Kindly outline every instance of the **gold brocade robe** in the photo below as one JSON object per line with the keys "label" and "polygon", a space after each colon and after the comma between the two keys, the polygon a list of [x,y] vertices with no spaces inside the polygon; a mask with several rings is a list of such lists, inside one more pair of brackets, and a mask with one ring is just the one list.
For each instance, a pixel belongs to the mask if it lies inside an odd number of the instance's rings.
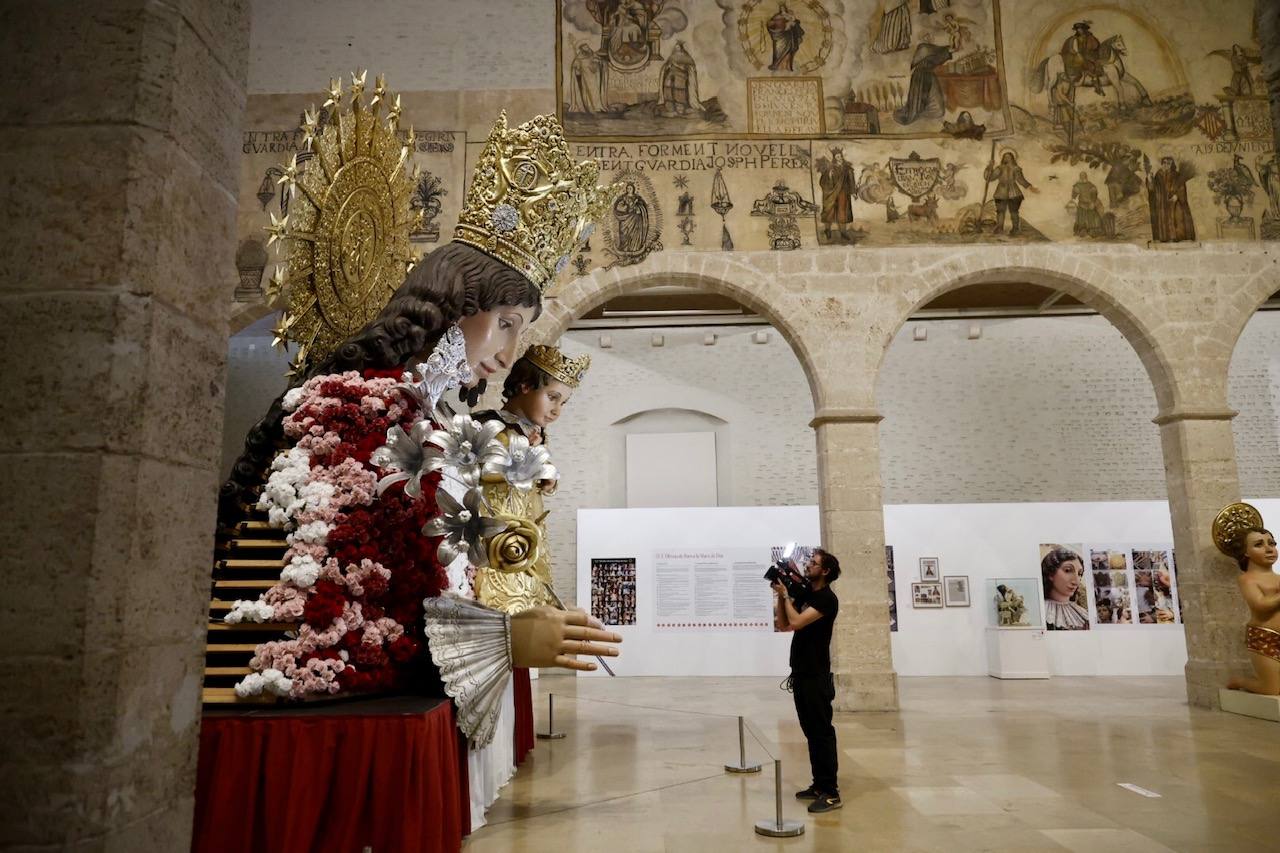
{"label": "gold brocade robe", "polygon": [[[508,573],[491,568],[477,568],[474,581],[475,596],[482,604],[514,615],[539,605],[555,605],[549,590],[552,579],[545,524],[538,524],[541,535],[541,553],[532,568],[532,572]],[[523,492],[510,486],[500,475],[484,475],[480,486],[494,514],[508,515],[533,521],[543,516],[543,493],[536,488]],[[475,416],[478,421],[501,418],[507,426],[496,438],[506,446],[515,435],[526,435],[520,418],[504,410],[480,413]]]}

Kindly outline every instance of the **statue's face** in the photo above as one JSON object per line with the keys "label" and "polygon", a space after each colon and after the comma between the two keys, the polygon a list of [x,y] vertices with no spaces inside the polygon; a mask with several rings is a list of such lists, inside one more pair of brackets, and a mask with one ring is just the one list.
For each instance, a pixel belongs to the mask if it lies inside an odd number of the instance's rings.
{"label": "statue's face", "polygon": [[533,319],[535,310],[534,306],[499,306],[491,310],[481,312],[462,318],[458,323],[464,337],[468,362],[479,379],[488,379],[501,370],[506,370],[514,363],[516,346],[521,332]]}
{"label": "statue's face", "polygon": [[1277,545],[1274,536],[1269,533],[1249,532],[1246,537],[1244,555],[1249,561],[1258,565],[1269,568],[1275,565],[1277,561]]}
{"label": "statue's face", "polygon": [[1083,571],[1082,564],[1077,560],[1069,560],[1062,563],[1051,578],[1051,585],[1048,596],[1055,601],[1065,602],[1071,599],[1079,588],[1082,581]]}
{"label": "statue's face", "polygon": [[540,427],[545,428],[556,421],[575,390],[559,380],[551,379],[540,388],[517,395],[511,400],[510,407]]}

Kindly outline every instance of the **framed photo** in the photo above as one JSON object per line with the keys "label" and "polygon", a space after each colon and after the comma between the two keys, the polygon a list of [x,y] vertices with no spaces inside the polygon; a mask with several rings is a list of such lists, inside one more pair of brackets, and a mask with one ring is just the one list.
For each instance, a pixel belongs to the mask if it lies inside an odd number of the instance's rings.
{"label": "framed photo", "polygon": [[971,603],[968,576],[945,576],[943,580],[944,603],[946,607],[969,607]]}
{"label": "framed photo", "polygon": [[930,582],[936,582],[940,581],[940,569],[938,557],[923,557],[919,559],[919,576],[921,581]]}
{"label": "framed photo", "polygon": [[943,608],[942,584],[938,582],[912,582],[912,601],[914,609],[931,608]]}

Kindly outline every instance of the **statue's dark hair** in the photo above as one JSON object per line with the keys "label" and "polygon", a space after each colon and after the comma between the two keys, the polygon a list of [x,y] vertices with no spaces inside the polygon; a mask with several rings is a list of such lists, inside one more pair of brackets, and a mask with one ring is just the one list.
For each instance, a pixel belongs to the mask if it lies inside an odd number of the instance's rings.
{"label": "statue's dark hair", "polygon": [[[466,244],[452,242],[431,252],[410,271],[383,311],[330,355],[293,381],[292,388],[314,376],[353,370],[391,369],[408,364],[415,357],[431,351],[449,326],[464,317],[503,306],[540,306],[540,291],[526,277],[507,265]],[[219,521],[225,525],[241,517],[254,489],[262,484],[267,467],[283,439],[283,394],[274,401],[264,417],[247,433],[244,450],[219,492]],[[482,385],[461,394],[463,401],[472,406],[483,391]]]}
{"label": "statue's dark hair", "polygon": [[535,391],[547,385],[551,377],[531,360],[526,355],[522,355],[512,367],[504,382],[502,393],[503,401],[507,402],[522,394]]}
{"label": "statue's dark hair", "polygon": [[[508,403],[513,399],[523,394],[539,390],[547,385],[551,381],[552,377],[530,359],[526,355],[521,356],[512,367],[504,382],[502,393],[504,403]],[[542,443],[546,445],[550,442],[547,431],[544,427],[541,432]]]}

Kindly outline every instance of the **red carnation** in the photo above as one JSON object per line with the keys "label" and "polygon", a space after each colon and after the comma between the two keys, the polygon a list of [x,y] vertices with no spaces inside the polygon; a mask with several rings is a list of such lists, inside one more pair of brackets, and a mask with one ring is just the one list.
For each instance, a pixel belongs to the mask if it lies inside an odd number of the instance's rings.
{"label": "red carnation", "polygon": [[320,580],[315,585],[313,594],[309,597],[304,605],[304,620],[316,630],[321,632],[327,629],[343,612],[345,599],[338,585],[329,580]]}

